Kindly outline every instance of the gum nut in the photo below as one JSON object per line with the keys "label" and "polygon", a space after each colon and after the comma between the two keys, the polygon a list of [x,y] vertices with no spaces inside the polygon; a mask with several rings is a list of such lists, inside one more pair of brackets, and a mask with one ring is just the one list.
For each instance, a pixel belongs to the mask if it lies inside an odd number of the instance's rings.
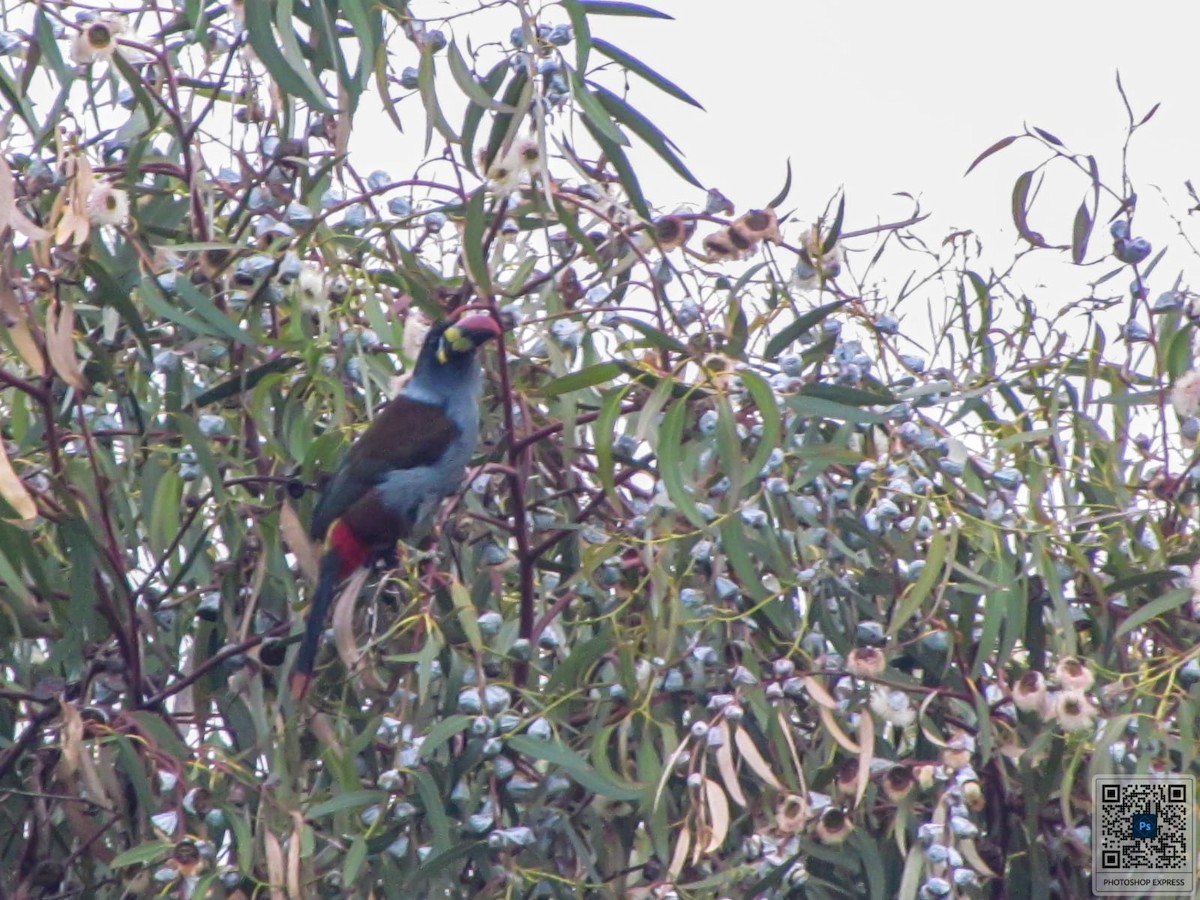
{"label": "gum nut", "polygon": [[1126,340],[1132,342],[1139,342],[1146,341],[1150,338],[1150,333],[1146,326],[1137,320],[1131,319],[1122,326],[1121,333]]}
{"label": "gum nut", "polygon": [[565,24],[560,24],[553,27],[547,37],[548,42],[555,46],[566,46],[572,41],[573,35],[571,27]]}
{"label": "gum nut", "polygon": [[306,206],[298,202],[294,201],[288,204],[285,214],[286,221],[289,225],[296,226],[303,226],[314,222],[314,216],[311,210]]}
{"label": "gum nut", "polygon": [[401,74],[400,81],[401,86],[406,89],[413,90],[417,89],[419,76],[418,69],[411,66],[404,68]]}
{"label": "gum nut", "polygon": [[435,211],[427,214],[423,219],[423,223],[427,230],[436,233],[440,231],[446,222],[446,217],[444,213]]}
{"label": "gum nut", "polygon": [[405,217],[411,215],[412,211],[412,206],[409,200],[403,197],[394,197],[388,201],[387,208],[390,214],[399,217]]}
{"label": "gum nut", "polygon": [[718,413],[714,410],[708,410],[702,414],[698,424],[701,435],[709,436],[715,433],[719,418]]}
{"label": "gum nut", "polygon": [[1114,249],[1114,253],[1120,261],[1131,265],[1139,263],[1146,259],[1152,252],[1152,245],[1143,238],[1138,237],[1131,240],[1117,240]]}
{"label": "gum nut", "polygon": [[886,313],[878,317],[875,324],[876,329],[881,333],[889,335],[894,335],[898,333],[900,324],[898,318],[891,313]]}
{"label": "gum nut", "polygon": [[1111,223],[1109,230],[1112,237],[1116,240],[1129,238],[1129,226],[1127,221],[1123,219],[1119,219]]}

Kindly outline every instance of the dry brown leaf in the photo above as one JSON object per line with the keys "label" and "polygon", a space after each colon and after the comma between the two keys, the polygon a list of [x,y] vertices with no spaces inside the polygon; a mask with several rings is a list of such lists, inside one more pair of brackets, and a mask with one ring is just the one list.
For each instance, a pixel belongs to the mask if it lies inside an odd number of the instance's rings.
{"label": "dry brown leaf", "polygon": [[717,748],[716,755],[718,769],[730,797],[740,806],[746,808],[748,804],[738,778],[734,762],[729,722],[721,720],[716,727],[721,731],[723,738]]}
{"label": "dry brown leaf", "polygon": [[296,558],[301,571],[312,586],[318,582],[319,568],[317,551],[291,502],[285,499],[282,504],[279,519],[281,533],[286,547]]}
{"label": "dry brown leaf", "polygon": [[45,363],[41,350],[30,329],[27,312],[17,299],[6,272],[0,269],[0,310],[3,314],[0,318],[0,326],[7,331],[23,361],[35,376],[42,377],[46,374]]}
{"label": "dry brown leaf", "polygon": [[832,710],[837,709],[838,703],[820,682],[816,677],[809,675],[802,678],[812,698],[821,706]]}
{"label": "dry brown leaf", "polygon": [[369,575],[369,569],[360,567],[347,582],[335,601],[332,622],[335,644],[341,659],[347,670],[353,672],[359,666],[361,654],[355,640],[353,628],[353,615],[357,599]]}
{"label": "dry brown leaf", "polygon": [[52,365],[57,375],[72,388],[85,393],[91,387],[80,369],[76,353],[74,335],[74,325],[75,319],[73,306],[68,303],[62,303],[57,316],[52,306],[47,312],[47,350]]}
{"label": "dry brown leaf", "polygon": [[974,868],[977,873],[985,877],[994,878],[999,876],[991,869],[981,857],[976,846],[974,839],[959,839],[957,847],[965,860]]}
{"label": "dry brown leaf", "polygon": [[50,238],[50,233],[39,226],[23,214],[17,206],[13,176],[6,160],[0,155],[0,231],[5,226],[9,226],[33,241],[44,240]]}
{"label": "dry brown leaf", "polygon": [[685,826],[680,828],[674,849],[666,872],[668,880],[673,881],[679,876],[687,860],[691,839],[691,831]]}
{"label": "dry brown leaf", "polygon": [[345,751],[338,740],[337,735],[328,718],[324,713],[315,713],[310,721],[310,729],[322,746],[331,750],[339,757],[343,756]]}
{"label": "dry brown leaf", "polygon": [[724,790],[718,782],[711,778],[706,778],[704,783],[706,803],[708,810],[711,831],[704,849],[704,853],[713,853],[720,849],[728,834],[731,818],[728,798]]}
{"label": "dry brown leaf", "polygon": [[763,782],[778,791],[782,792],[787,790],[776,776],[756,745],[752,737],[745,729],[737,728],[734,731],[734,738],[742,759],[755,773]]}
{"label": "dry brown leaf", "polygon": [[822,722],[838,744],[851,754],[856,755],[860,754],[860,747],[847,735],[838,722],[832,710],[821,705],[819,712]]}
{"label": "dry brown leaf", "polygon": [[55,228],[54,239],[56,244],[82,243],[86,241],[90,233],[90,220],[87,210],[87,202],[94,185],[94,179],[90,165],[84,156],[75,156],[64,161],[64,168],[70,178],[67,189],[59,196],[65,200],[61,205],[55,203],[55,208],[61,210],[61,216]]}
{"label": "dry brown leaf", "polygon": [[82,751],[83,721],[77,707],[73,703],[65,702],[61,705],[63,724],[60,732],[62,747],[62,753],[59,764],[61,778],[68,779],[75,775],[79,770]]}
{"label": "dry brown leaf", "polygon": [[855,794],[855,806],[861,803],[870,779],[871,769],[875,739],[874,719],[869,711],[864,710],[859,717],[858,737],[861,748],[859,756],[859,761]]}
{"label": "dry brown leaf", "polygon": [[283,852],[278,838],[270,830],[264,830],[264,837],[265,852],[268,869],[268,879],[271,886],[271,894],[272,900],[288,900],[287,894],[283,887],[285,876],[285,869]]}
{"label": "dry brown leaf", "polygon": [[668,780],[674,772],[674,766],[678,758],[687,749],[687,741],[681,741],[678,746],[674,749],[666,761],[663,767],[661,776],[655,792],[652,808],[656,809],[661,798],[662,793]]}
{"label": "dry brown leaf", "polygon": [[12,508],[17,513],[21,526],[28,526],[36,520],[38,515],[36,504],[27,488],[14,469],[8,456],[4,441],[0,438],[0,495]]}
{"label": "dry brown leaf", "polygon": [[293,830],[289,842],[287,864],[287,888],[291,897],[296,898],[302,896],[301,889],[301,854],[303,846],[302,836],[303,838],[304,821],[303,816],[297,811],[293,810],[291,814],[293,821]]}

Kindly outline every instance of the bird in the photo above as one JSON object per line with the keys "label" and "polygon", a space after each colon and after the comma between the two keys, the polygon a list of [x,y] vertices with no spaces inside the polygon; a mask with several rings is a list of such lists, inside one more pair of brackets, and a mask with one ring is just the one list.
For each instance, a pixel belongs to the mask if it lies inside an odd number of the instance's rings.
{"label": "bird", "polygon": [[482,373],[475,353],[485,342],[502,334],[498,322],[489,315],[477,314],[442,321],[431,327],[422,344],[410,379],[352,445],[320,496],[311,518],[310,533],[314,541],[324,542],[316,589],[309,607],[302,640],[291,674],[291,692],[297,700],[304,697],[312,678],[317,651],[337,584],[356,570],[394,552],[397,540],[407,540],[431,519],[444,498],[458,489],[477,443]]}

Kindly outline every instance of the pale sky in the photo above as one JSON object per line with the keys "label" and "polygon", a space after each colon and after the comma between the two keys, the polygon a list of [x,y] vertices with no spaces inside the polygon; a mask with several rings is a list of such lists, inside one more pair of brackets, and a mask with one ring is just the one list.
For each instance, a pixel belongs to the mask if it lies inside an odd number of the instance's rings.
{"label": "pale sky", "polygon": [[1041,157],[1034,151],[1007,150],[964,179],[962,174],[978,152],[1026,122],[1050,130],[1075,150],[1097,153],[1103,173],[1115,170],[1126,117],[1114,83],[1118,67],[1137,116],[1161,100],[1163,105],[1133,147],[1136,170],[1180,197],[1184,177],[1200,178],[1200,80],[1195,61],[1195,39],[1200,30],[1200,5],[1183,1],[1132,5],[1112,2],[918,0],[911,2],[790,3],[779,0],[689,0],[657,4],[677,17],[676,23],[607,18],[597,34],[622,25],[620,45],[651,61],[705,104],[708,114],[664,106],[663,121],[702,180],[711,179],[746,202],[765,202],[782,184],[783,157],[790,156],[799,176],[791,201],[818,209],[838,187],[845,184],[851,209],[861,216],[873,209],[886,216],[892,191],[919,193],[946,226],[1008,219],[1010,187],[1018,174]]}
{"label": "pale sky", "polygon": [[[651,117],[683,149],[687,163],[704,184],[721,188],[741,209],[766,203],[782,187],[787,157],[793,162],[793,190],[786,204],[802,220],[813,220],[840,188],[847,192],[847,230],[905,217],[912,205],[892,193],[911,192],[933,216],[920,233],[934,244],[956,227],[978,230],[998,265],[1008,260],[1017,244],[1010,211],[1013,181],[1045,157],[1035,145],[1010,147],[963,178],[968,165],[981,150],[1027,123],[1055,133],[1071,150],[1097,155],[1104,180],[1120,189],[1119,159],[1127,117],[1114,80],[1118,69],[1137,118],[1161,101],[1161,108],[1132,144],[1131,166],[1141,197],[1134,232],[1171,251],[1151,282],[1151,295],[1171,287],[1180,268],[1200,275],[1200,262],[1179,238],[1153,185],[1163,188],[1176,215],[1186,218],[1185,177],[1200,183],[1200,83],[1193,44],[1200,31],[1200,5],[1182,0],[1139,5],[1069,0],[974,2],[959,0],[799,2],[774,0],[643,0],[675,16],[675,21],[592,15],[592,31],[644,60],[698,98],[707,111],[694,110],[632,77],[630,102]],[[1030,224],[1052,243],[1068,243],[1075,208],[1088,190],[1087,179],[1060,162],[1034,209]],[[647,195],[663,208],[702,202],[702,194],[681,182],[649,152],[635,156]],[[365,117],[355,123],[354,159],[361,172],[376,166],[401,172],[396,140],[378,141]],[[1044,280],[1082,285],[1113,267],[1109,259],[1085,271],[1046,272],[1051,255],[1042,253],[1025,273],[1031,290]],[[506,40],[514,10],[506,8],[455,21],[452,31],[470,21],[473,40]],[[456,0],[417,0],[412,11],[436,26],[438,18],[466,8]],[[1110,245],[1105,223],[1117,205],[1105,200],[1092,241],[1091,260]],[[401,141],[419,153],[423,130],[415,121]],[[450,95],[456,91],[442,65],[439,70]],[[1200,228],[1189,224],[1189,236],[1200,246]]]}

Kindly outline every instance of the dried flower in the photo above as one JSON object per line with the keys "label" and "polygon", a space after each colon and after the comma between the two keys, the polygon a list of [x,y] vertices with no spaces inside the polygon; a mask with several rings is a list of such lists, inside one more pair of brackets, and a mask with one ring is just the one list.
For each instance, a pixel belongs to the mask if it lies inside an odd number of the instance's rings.
{"label": "dried flower", "polygon": [[88,196],[87,203],[88,220],[94,225],[127,225],[129,217],[129,203],[127,193],[123,190],[114,187],[108,183],[99,183],[94,185]]}
{"label": "dried flower", "polygon": [[825,844],[836,845],[843,843],[849,836],[853,829],[853,823],[842,809],[831,806],[825,809],[818,820],[816,828],[817,837]]}
{"label": "dried flower", "polygon": [[694,223],[687,221],[676,215],[667,215],[655,220],[653,227],[654,236],[658,246],[665,253],[677,248],[686,242],[694,231]]}
{"label": "dried flower", "polygon": [[1012,695],[1013,702],[1019,710],[1030,712],[1041,712],[1044,708],[1045,701],[1047,694],[1045,679],[1040,671],[1029,671],[1023,675],[1013,688]]}
{"label": "dried flower", "polygon": [[1056,677],[1061,687],[1066,691],[1074,691],[1085,692],[1091,689],[1095,681],[1094,676],[1085,663],[1074,657],[1063,657],[1056,666]]}
{"label": "dried flower", "polygon": [[795,794],[790,794],[781,799],[776,809],[776,829],[783,834],[795,834],[803,828],[807,817],[808,805],[803,796]]}
{"label": "dried flower", "polygon": [[863,647],[852,650],[846,659],[846,669],[853,675],[864,678],[878,677],[886,668],[886,659],[881,651],[873,647]]}
{"label": "dried flower", "polygon": [[1193,369],[1180,376],[1175,382],[1170,391],[1170,401],[1177,414],[1182,417],[1197,416],[1200,412],[1200,370]]}
{"label": "dried flower", "polygon": [[1057,694],[1054,707],[1057,720],[1063,729],[1068,731],[1086,729],[1091,728],[1096,714],[1095,708],[1081,691],[1071,690],[1065,690]]}
{"label": "dried flower", "polygon": [[751,241],[766,240],[777,244],[781,242],[781,238],[778,227],[778,219],[774,209],[752,209],[747,212],[731,225],[731,231],[739,232]]}
{"label": "dried flower", "polygon": [[709,261],[716,261],[737,258],[738,254],[731,241],[728,230],[724,229],[707,236],[703,241],[703,247]]}
{"label": "dried flower", "polygon": [[89,64],[100,59],[111,59],[117,48],[117,36],[127,31],[128,26],[123,16],[109,15],[100,17],[88,23],[72,40],[70,51],[72,62],[78,65]]}
{"label": "dried flower", "polygon": [[900,802],[908,796],[916,785],[916,781],[912,769],[906,766],[896,765],[886,771],[882,780],[882,786],[885,796],[893,802]]}
{"label": "dried flower", "polygon": [[836,779],[836,785],[839,792],[847,796],[853,796],[856,792],[860,764],[858,758],[849,758],[838,768]]}

